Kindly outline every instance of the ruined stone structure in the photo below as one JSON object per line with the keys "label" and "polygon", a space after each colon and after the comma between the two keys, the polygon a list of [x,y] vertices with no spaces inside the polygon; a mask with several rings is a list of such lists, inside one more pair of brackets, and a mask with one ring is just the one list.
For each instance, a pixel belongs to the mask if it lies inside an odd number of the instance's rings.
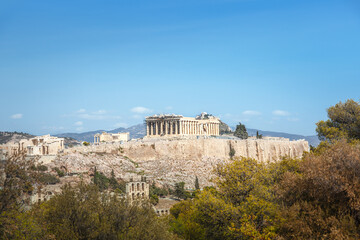
{"label": "ruined stone structure", "polygon": [[127,198],[131,200],[142,199],[148,199],[149,197],[149,184],[143,181],[133,181],[126,183],[126,194]]}
{"label": "ruined stone structure", "polygon": [[40,156],[45,155],[56,155],[60,151],[64,150],[64,139],[55,137],[48,135],[38,136],[33,138],[27,139],[22,139],[17,142],[11,142],[0,146],[0,148],[5,150],[9,156],[10,156],[20,153],[18,152],[26,151],[26,154],[35,156],[40,155]]}
{"label": "ruined stone structure", "polygon": [[125,142],[129,141],[130,137],[130,133],[129,132],[123,133],[115,133],[117,134],[112,133],[102,132],[100,135],[99,133],[94,135],[94,144],[98,145],[98,144],[102,143],[121,142]]}
{"label": "ruined stone structure", "polygon": [[219,127],[220,123],[219,118],[203,113],[195,118],[189,117],[184,117],[181,115],[155,115],[147,117],[146,118],[147,137],[160,137],[193,136],[217,136],[220,134]]}

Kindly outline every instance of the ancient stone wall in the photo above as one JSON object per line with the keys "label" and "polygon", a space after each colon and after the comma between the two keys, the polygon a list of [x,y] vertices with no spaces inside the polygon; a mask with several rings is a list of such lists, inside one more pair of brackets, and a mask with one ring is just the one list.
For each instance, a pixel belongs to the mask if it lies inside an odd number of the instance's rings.
{"label": "ancient stone wall", "polygon": [[282,157],[287,155],[291,157],[301,157],[304,151],[309,151],[309,146],[307,141],[303,140],[294,141],[278,140],[264,140],[260,139],[254,140],[237,140],[215,139],[209,139],[197,139],[175,140],[166,140],[135,142],[121,145],[125,154],[130,158],[142,161],[167,158],[168,159],[185,160],[189,159],[194,160],[200,160],[205,158],[220,159],[229,159],[230,147],[232,147],[235,151],[235,157],[250,157],[260,161],[271,161],[280,159]]}
{"label": "ancient stone wall", "polygon": [[209,138],[211,139],[199,139],[157,140],[153,139],[140,141],[132,141],[122,144],[117,143],[86,146],[82,146],[66,149],[53,164],[58,167],[63,166],[70,172],[87,172],[96,166],[98,171],[102,172],[109,175],[113,169],[116,176],[125,179],[129,179],[135,176],[145,176],[150,180],[154,180],[159,184],[174,184],[182,181],[186,183],[186,188],[194,188],[195,177],[198,177],[201,187],[212,185],[211,179],[215,176],[213,170],[218,164],[223,164],[229,161],[230,145],[235,151],[235,156],[251,157],[260,161],[277,160],[284,156],[288,155],[292,157],[301,157],[303,152],[310,150],[307,141],[301,140],[297,141],[275,140],[234,140]]}

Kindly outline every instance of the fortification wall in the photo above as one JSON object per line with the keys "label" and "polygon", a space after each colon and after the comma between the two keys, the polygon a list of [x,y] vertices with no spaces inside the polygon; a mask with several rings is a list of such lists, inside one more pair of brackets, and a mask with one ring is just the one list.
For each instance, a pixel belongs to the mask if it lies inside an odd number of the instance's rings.
{"label": "fortification wall", "polygon": [[227,163],[229,160],[230,144],[235,151],[235,156],[251,157],[261,161],[268,161],[277,160],[284,156],[288,155],[291,157],[301,157],[304,151],[308,151],[309,147],[307,141],[265,140],[238,140],[216,139],[202,139],[154,140],[133,141],[122,144],[116,143],[74,147],[64,151],[54,163],[58,167],[63,166],[70,172],[85,172],[89,171],[96,166],[98,171],[106,173],[108,176],[113,169],[116,176],[127,179],[137,176],[145,176],[150,180],[154,180],[160,184],[173,184],[181,181],[185,182],[187,188],[194,188],[195,177],[198,177],[201,187],[213,185],[211,180],[214,176],[213,168],[220,164]]}
{"label": "fortification wall", "polygon": [[309,146],[307,141],[303,140],[294,141],[278,140],[264,140],[260,139],[252,140],[237,140],[215,139],[186,139],[182,140],[166,140],[134,142],[121,145],[125,155],[133,159],[143,161],[161,159],[192,160],[215,159],[224,160],[229,158],[230,148],[231,146],[235,151],[235,156],[251,157],[259,161],[271,161],[280,159],[282,157],[287,155],[291,157],[301,157],[304,151],[309,151]]}

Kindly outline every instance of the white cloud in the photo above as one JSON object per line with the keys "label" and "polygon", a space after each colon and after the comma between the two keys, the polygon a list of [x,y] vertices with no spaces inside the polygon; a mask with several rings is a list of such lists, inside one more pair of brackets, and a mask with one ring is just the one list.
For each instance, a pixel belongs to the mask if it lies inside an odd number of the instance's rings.
{"label": "white cloud", "polygon": [[140,114],[149,113],[153,112],[151,111],[153,110],[144,107],[138,106],[139,107],[135,107],[131,109],[132,112]]}
{"label": "white cloud", "polygon": [[241,114],[248,116],[257,116],[261,115],[261,112],[256,111],[252,110],[247,110],[245,111]]}
{"label": "white cloud", "polygon": [[23,114],[19,113],[15,114],[10,117],[13,119],[19,119],[23,118]]}
{"label": "white cloud", "polygon": [[80,109],[76,112],[79,113],[85,113],[86,111],[86,110],[82,108],[83,109]]}
{"label": "white cloud", "polygon": [[168,106],[164,109],[168,110],[172,110],[174,108],[172,106]]}
{"label": "white cloud", "polygon": [[102,115],[108,112],[105,110],[98,110],[98,111],[91,113],[93,114]]}
{"label": "white cloud", "polygon": [[83,122],[81,121],[77,121],[77,123],[76,121],[74,125],[78,126],[82,126],[83,124]]}
{"label": "white cloud", "polygon": [[281,110],[275,110],[271,113],[276,116],[288,116],[291,114],[289,112]]}

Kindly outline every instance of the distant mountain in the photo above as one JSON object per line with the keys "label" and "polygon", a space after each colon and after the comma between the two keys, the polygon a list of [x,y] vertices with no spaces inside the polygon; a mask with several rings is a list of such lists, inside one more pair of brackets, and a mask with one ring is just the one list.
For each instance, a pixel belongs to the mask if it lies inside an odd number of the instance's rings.
{"label": "distant mountain", "polygon": [[265,131],[256,129],[252,129],[248,128],[247,131],[250,137],[251,136],[256,136],[256,132],[258,131],[258,133],[264,135],[262,136],[266,136],[281,137],[288,138],[291,140],[295,140],[304,139],[309,142],[309,145],[316,146],[320,143],[320,141],[316,135],[308,136],[299,135],[280,132]]}
{"label": "distant mountain", "polygon": [[[316,135],[312,136],[305,136],[301,135],[278,132],[266,131],[255,129],[247,129],[249,136],[255,136],[257,131],[264,136],[282,137],[287,138],[291,140],[295,140],[304,139],[308,141],[309,145],[316,146],[320,143],[319,139]],[[124,132],[129,132],[131,139],[144,137],[146,134],[146,129],[144,124],[139,124],[126,128],[119,128],[105,132],[113,133]],[[93,142],[95,133],[100,133],[106,130],[98,130],[96,131],[92,131],[81,133],[65,133],[56,135],[54,136],[61,137],[70,137],[75,139],[81,141]],[[223,122],[221,126],[223,132],[227,132],[230,128]]]}
{"label": "distant mountain", "polygon": [[125,132],[129,132],[130,133],[130,137],[131,139],[140,138],[144,137],[146,134],[146,128],[144,124],[139,124],[132,126],[128,128],[119,128],[109,131],[111,133]]}
{"label": "distant mountain", "polygon": [[[18,142],[22,139],[29,139],[35,137],[35,135],[27,134],[29,133],[17,132],[0,132],[0,144],[5,144],[9,142]],[[80,144],[78,141],[71,137],[64,136],[64,145],[67,146],[72,146]]]}
{"label": "distant mountain", "polygon": [[35,136],[27,133],[19,132],[0,132],[0,144],[5,144],[9,142],[16,142],[22,139],[29,139]]}
{"label": "distant mountain", "polygon": [[57,134],[53,136],[59,137],[66,138],[64,137],[69,137],[81,142],[83,141],[92,142],[94,141],[94,136],[96,133],[100,133],[106,130],[95,130],[97,131],[92,131],[81,133],[67,133]]}
{"label": "distant mountain", "polygon": [[55,135],[55,136],[60,137],[70,137],[75,139],[78,141],[82,141],[93,142],[94,140],[94,135],[98,133],[106,132],[113,133],[124,132],[128,132],[130,133],[130,137],[131,139],[140,138],[144,137],[146,134],[146,130],[144,124],[137,124],[139,125],[135,125],[128,128],[119,128],[112,130],[108,131],[102,130],[91,131],[82,133],[64,133]]}

